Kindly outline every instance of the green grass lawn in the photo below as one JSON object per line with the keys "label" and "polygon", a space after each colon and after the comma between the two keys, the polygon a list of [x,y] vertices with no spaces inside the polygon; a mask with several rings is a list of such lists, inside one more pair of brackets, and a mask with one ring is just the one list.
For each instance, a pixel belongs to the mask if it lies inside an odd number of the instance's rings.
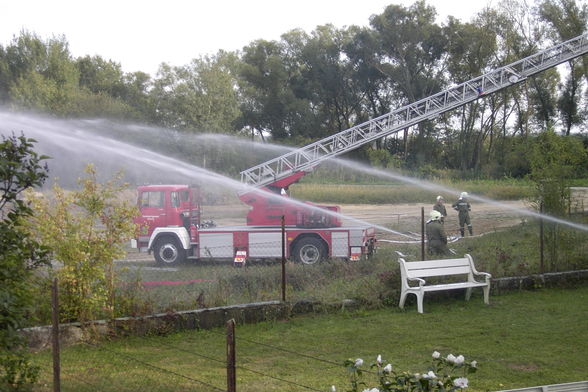
{"label": "green grass lawn", "polygon": [[[298,316],[286,321],[279,321],[237,326],[238,391],[291,391],[312,390],[327,391],[335,384],[338,391],[348,390],[349,386],[344,367],[337,365],[348,358],[363,358],[368,365],[379,354],[396,369],[420,372],[427,370],[431,354],[435,349],[445,356],[463,354],[467,360],[478,360],[479,371],[470,377],[470,389],[476,391],[497,390],[584,380],[588,379],[588,286],[571,289],[547,289],[511,293],[492,297],[490,306],[484,306],[480,293],[476,293],[468,303],[461,298],[425,299],[425,314],[418,314],[413,301],[408,304],[406,312],[394,307],[379,310]],[[62,391],[208,391],[225,388],[225,340],[223,328],[210,331],[193,331],[141,338],[119,338],[95,347],[84,345],[69,348],[62,351]],[[34,354],[34,361],[43,367],[42,381],[36,390],[51,391],[51,352]]]}

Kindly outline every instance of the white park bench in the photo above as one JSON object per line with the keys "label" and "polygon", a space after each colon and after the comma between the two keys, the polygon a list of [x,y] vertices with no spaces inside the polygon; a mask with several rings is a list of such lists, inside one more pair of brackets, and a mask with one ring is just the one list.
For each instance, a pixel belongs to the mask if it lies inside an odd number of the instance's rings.
{"label": "white park bench", "polygon": [[[489,305],[489,295],[491,275],[487,273],[477,271],[472,258],[469,254],[465,254],[464,258],[454,259],[445,259],[422,261],[407,262],[402,258],[399,259],[401,274],[401,293],[399,307],[403,309],[406,298],[408,294],[416,294],[418,312],[423,314],[423,298],[425,292],[436,291],[459,289],[466,289],[466,300],[470,299],[472,288],[481,287],[484,293],[484,302]],[[433,277],[437,277],[454,276],[455,275],[467,275],[467,281],[453,283],[429,284],[422,278]],[[480,282],[475,280],[475,276],[483,276],[486,281]],[[411,281],[417,284],[410,286]]]}

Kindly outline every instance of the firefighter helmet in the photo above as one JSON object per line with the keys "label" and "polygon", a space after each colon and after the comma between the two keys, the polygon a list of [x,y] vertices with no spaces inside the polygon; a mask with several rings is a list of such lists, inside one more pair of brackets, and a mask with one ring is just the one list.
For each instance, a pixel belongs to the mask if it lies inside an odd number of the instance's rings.
{"label": "firefighter helmet", "polygon": [[431,221],[440,220],[442,216],[442,215],[439,211],[433,210],[430,213],[430,219]]}

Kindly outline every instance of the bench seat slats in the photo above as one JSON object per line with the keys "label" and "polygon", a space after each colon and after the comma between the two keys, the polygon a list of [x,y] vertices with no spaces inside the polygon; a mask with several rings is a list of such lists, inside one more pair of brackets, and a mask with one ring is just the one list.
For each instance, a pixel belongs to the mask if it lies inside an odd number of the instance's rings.
{"label": "bench seat slats", "polygon": [[[473,288],[482,288],[484,293],[484,303],[489,304],[489,295],[491,275],[486,273],[480,273],[476,270],[473,260],[470,255],[466,254],[463,258],[407,262],[402,258],[398,260],[400,264],[401,272],[401,296],[399,306],[403,309],[407,294],[414,294],[417,298],[418,313],[423,313],[423,298],[425,292],[459,289],[466,289],[466,300],[469,300]],[[433,277],[455,276],[460,275],[464,276],[461,282],[448,283],[428,284],[424,278]],[[480,279],[485,281],[477,281],[475,277],[483,277]]]}
{"label": "bench seat slats", "polygon": [[432,268],[422,269],[415,270],[415,269],[407,271],[407,277],[411,278],[430,277],[441,276],[458,275],[469,274],[471,270],[469,266],[448,267],[444,266],[436,268]]}
{"label": "bench seat slats", "polygon": [[408,271],[412,270],[416,270],[432,268],[439,268],[440,266],[447,267],[456,267],[461,266],[469,268],[469,260],[465,258],[458,259],[449,259],[437,260],[421,261],[405,262],[405,266]]}
{"label": "bench seat slats", "polygon": [[[457,289],[471,288],[480,287],[486,286],[486,283],[482,283],[474,282],[475,283],[467,282],[460,282],[458,283],[453,283],[437,285],[423,286],[422,290],[426,292],[431,291],[437,291]],[[421,288],[417,287],[415,289],[419,290]],[[411,290],[412,288],[407,289]]]}

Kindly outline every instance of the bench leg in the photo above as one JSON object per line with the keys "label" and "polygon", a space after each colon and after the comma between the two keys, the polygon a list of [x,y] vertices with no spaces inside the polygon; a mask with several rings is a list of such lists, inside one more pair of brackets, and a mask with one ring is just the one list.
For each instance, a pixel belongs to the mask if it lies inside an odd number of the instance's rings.
{"label": "bench leg", "polygon": [[485,304],[489,304],[489,296],[490,286],[488,285],[483,287],[484,297],[484,302]]}
{"label": "bench leg", "polygon": [[465,300],[468,301],[470,300],[472,291],[472,288],[467,288],[466,291],[465,296]]}
{"label": "bench leg", "polygon": [[401,294],[399,305],[400,308],[403,309],[404,309],[404,306],[405,302],[408,292],[404,291]]}
{"label": "bench leg", "polygon": [[423,299],[424,293],[422,292],[417,292],[419,293],[415,293],[415,294],[417,298],[417,305],[418,313],[423,313]]}

